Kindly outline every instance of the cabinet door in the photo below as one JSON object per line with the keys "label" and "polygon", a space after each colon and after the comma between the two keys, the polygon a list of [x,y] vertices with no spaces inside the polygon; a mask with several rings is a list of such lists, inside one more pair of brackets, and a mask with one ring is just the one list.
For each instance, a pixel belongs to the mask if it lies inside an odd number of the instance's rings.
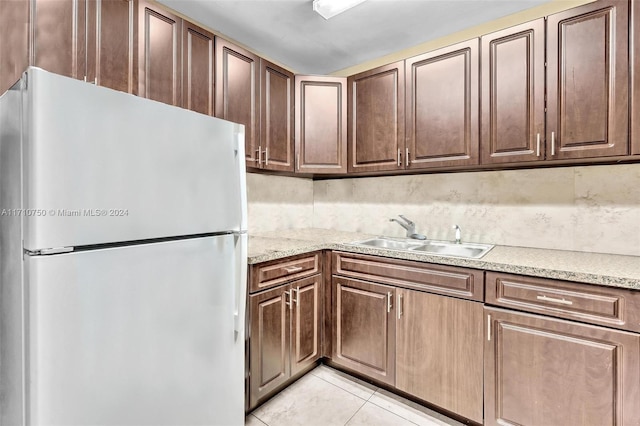
{"label": "cabinet door", "polygon": [[322,274],[291,283],[292,310],[291,327],[291,374],[293,375],[316,362],[320,357],[321,314],[322,310],[321,303]]}
{"label": "cabinet door", "polygon": [[261,89],[261,140],[260,144],[264,150],[261,165],[266,169],[294,172],[294,133],[293,128],[294,118],[294,74],[265,60],[261,59],[260,63]]}
{"label": "cabinet door", "polygon": [[140,1],[139,20],[139,96],[151,99],[179,107],[182,103],[181,90],[181,30],[182,20],[176,16],[162,9],[155,3],[149,3],[145,1]]}
{"label": "cabinet door", "polygon": [[631,3],[631,20],[630,27],[632,32],[631,37],[630,53],[631,63],[631,88],[632,92],[631,101],[631,119],[632,123],[631,130],[631,154],[640,155],[640,3],[633,1]]}
{"label": "cabinet door", "polygon": [[547,158],[562,159],[624,155],[628,153],[628,1],[601,0],[594,3],[549,16],[547,22],[547,97]]}
{"label": "cabinet door", "polygon": [[183,107],[207,115],[214,116],[214,82],[215,70],[214,66],[215,60],[214,35],[200,27],[188,21],[183,21],[183,64],[182,68],[183,78]]}
{"label": "cabinet door", "polygon": [[245,125],[245,154],[248,167],[256,167],[260,158],[261,148],[259,144],[259,114],[257,109],[259,105],[259,57],[223,39],[216,37],[216,75],[215,112],[217,117]]}
{"label": "cabinet door", "polygon": [[544,425],[548,426],[581,425],[640,425],[640,335],[571,322],[489,308],[485,308],[487,331],[485,342],[485,425]]}
{"label": "cabinet door", "polygon": [[0,1],[0,95],[7,90],[20,79],[22,73],[29,64],[28,44],[29,34],[27,23],[29,22],[29,0],[16,0],[12,1]]}
{"label": "cabinet door", "polygon": [[86,75],[86,44],[85,40],[87,0],[33,0],[31,4],[33,20],[31,26],[32,53],[31,64],[57,74],[79,79],[84,79]]}
{"label": "cabinet door", "polygon": [[310,173],[347,173],[347,123],[346,110],[347,106],[345,93],[346,78],[310,76],[303,76],[295,75],[295,97],[296,131],[295,141],[296,151],[296,171]]}
{"label": "cabinet door", "polygon": [[387,286],[346,279],[334,276],[332,285],[333,309],[333,330],[332,361],[352,370],[393,386],[395,380],[395,313],[393,307],[395,288]]}
{"label": "cabinet door", "polygon": [[481,37],[482,100],[481,115],[482,124],[481,147],[482,164],[532,161],[544,159],[545,101],[545,39],[544,18]]}
{"label": "cabinet door", "polygon": [[397,294],[396,387],[401,390],[448,410],[480,423],[483,421],[483,307],[482,303],[468,301],[405,289],[396,289]]}
{"label": "cabinet door", "polygon": [[286,285],[254,295],[249,296],[250,334],[250,397],[249,406],[254,408],[260,399],[279,387],[290,377],[290,286]]}
{"label": "cabinet door", "polygon": [[404,136],[404,60],[358,74],[348,78],[348,118],[349,172],[389,170],[403,169],[406,154]]}
{"label": "cabinet door", "polygon": [[137,0],[87,0],[87,81],[94,82],[98,85],[125,92],[136,94],[138,89],[137,85],[138,61],[137,53],[138,9]]}
{"label": "cabinet door", "polygon": [[479,68],[478,56],[479,46],[478,38],[412,58],[406,60],[406,110],[407,116],[406,125],[408,146],[410,154],[408,169],[478,164],[479,128],[478,122],[479,98],[478,90]]}

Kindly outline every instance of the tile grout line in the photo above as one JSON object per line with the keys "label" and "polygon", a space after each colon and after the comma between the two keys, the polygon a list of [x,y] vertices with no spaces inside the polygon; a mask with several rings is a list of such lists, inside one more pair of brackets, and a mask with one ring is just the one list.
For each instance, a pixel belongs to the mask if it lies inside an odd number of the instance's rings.
{"label": "tile grout line", "polygon": [[[315,375],[313,376],[317,378],[318,378],[338,388],[347,392],[348,393],[361,399],[365,402],[369,402],[368,401],[378,389],[378,388],[366,399],[365,399],[358,395],[346,389],[342,388],[342,387],[323,378],[319,376]],[[359,383],[353,382],[354,383],[358,384]]]}
{"label": "tile grout line", "polygon": [[369,401],[363,400],[363,403],[358,409],[344,424],[344,426],[347,426],[348,424],[357,414],[367,403]]}

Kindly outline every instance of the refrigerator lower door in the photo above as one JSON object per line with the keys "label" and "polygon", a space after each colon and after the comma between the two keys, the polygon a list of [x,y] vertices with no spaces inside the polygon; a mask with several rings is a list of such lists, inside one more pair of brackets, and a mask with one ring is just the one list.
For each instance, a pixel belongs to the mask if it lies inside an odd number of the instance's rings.
{"label": "refrigerator lower door", "polygon": [[57,255],[28,257],[25,262],[26,306],[28,321],[26,332],[27,350],[26,376],[27,386],[27,425],[244,425],[244,333],[234,323],[236,300],[236,238],[233,234],[220,236],[96,250]]}

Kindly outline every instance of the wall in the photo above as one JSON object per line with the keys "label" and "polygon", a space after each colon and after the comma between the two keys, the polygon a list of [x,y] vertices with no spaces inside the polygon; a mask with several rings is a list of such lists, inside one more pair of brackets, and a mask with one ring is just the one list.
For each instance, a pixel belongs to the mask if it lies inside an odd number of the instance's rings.
{"label": "wall", "polygon": [[418,223],[418,231],[433,239],[454,239],[452,224],[461,226],[463,240],[530,247],[600,252],[640,256],[640,164],[519,170],[437,174],[314,181],[313,227],[403,237],[405,232],[398,224],[388,221],[392,217],[403,214]]}

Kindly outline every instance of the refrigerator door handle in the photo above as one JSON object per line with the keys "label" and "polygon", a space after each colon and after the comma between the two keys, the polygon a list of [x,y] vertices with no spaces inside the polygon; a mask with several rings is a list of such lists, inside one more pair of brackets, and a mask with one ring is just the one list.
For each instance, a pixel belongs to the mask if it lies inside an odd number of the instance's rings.
{"label": "refrigerator door handle", "polygon": [[247,284],[247,253],[248,237],[246,233],[236,233],[234,236],[235,242],[236,274],[233,293],[234,295],[233,309],[234,315],[234,329],[236,333],[236,337],[243,336],[244,328],[244,315]]}

